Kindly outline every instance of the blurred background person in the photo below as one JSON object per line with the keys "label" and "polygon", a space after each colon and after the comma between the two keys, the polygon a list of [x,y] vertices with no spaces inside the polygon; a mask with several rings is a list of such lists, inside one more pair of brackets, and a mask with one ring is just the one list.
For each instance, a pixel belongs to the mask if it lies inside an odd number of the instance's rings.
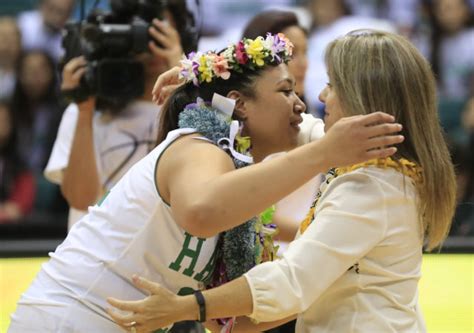
{"label": "blurred background person", "polygon": [[35,194],[35,181],[32,173],[22,159],[19,153],[16,143],[16,128],[14,123],[12,111],[9,104],[4,100],[0,100],[0,224],[14,222],[30,213],[33,205]]}
{"label": "blurred background person", "polygon": [[71,14],[75,3],[75,0],[40,0],[37,9],[23,12],[18,15],[18,24],[20,28],[22,36],[22,45],[25,50],[37,49],[41,49],[49,53],[56,63],[64,53],[61,45],[62,37],[62,30]]}
{"label": "blurred background person", "polygon": [[440,120],[451,141],[462,146],[466,146],[468,142],[468,135],[462,123],[461,115],[470,95],[474,93],[474,12],[467,0],[433,0],[425,7],[429,16],[430,27],[425,37],[429,40],[427,56],[437,77],[438,87]]}
{"label": "blurred background person", "polygon": [[4,99],[6,98],[10,98],[13,92],[16,81],[16,67],[21,51],[21,35],[15,19],[11,17],[3,16],[5,17],[0,17],[0,92],[0,98]]}
{"label": "blurred background person", "polygon": [[294,12],[279,10],[267,10],[255,15],[248,23],[244,29],[242,36],[247,38],[254,39],[259,36],[265,37],[269,33],[275,34],[282,33],[294,44],[293,52],[293,56],[291,60],[288,64],[289,71],[294,77],[296,82],[295,91],[300,98],[304,101],[304,83],[308,65],[307,50],[307,32],[299,23],[298,18]]}
{"label": "blurred background person", "polygon": [[309,65],[305,85],[305,95],[308,106],[314,110],[314,115],[323,118],[323,105],[318,98],[318,93],[324,89],[328,80],[325,62],[324,61],[324,50],[329,43],[336,38],[344,35],[353,30],[360,29],[373,29],[390,32],[395,32],[395,25],[386,20],[365,16],[358,16],[352,15],[352,10],[346,0],[334,0],[330,1],[322,0],[312,0],[308,2],[307,7],[312,19],[312,24],[308,42],[308,53]]}
{"label": "blurred background person", "polygon": [[21,56],[18,63],[18,78],[12,98],[12,110],[17,130],[17,147],[21,157],[27,164],[34,174],[40,195],[37,195],[34,208],[38,212],[46,212],[62,202],[58,186],[48,183],[42,173],[52,149],[62,110],[59,100],[57,81],[54,61],[45,51],[37,50],[25,52]]}

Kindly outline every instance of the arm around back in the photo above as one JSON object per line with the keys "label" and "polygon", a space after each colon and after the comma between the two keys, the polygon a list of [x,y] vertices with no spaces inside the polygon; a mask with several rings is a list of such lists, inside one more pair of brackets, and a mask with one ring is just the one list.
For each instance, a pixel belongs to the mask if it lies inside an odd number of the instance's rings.
{"label": "arm around back", "polygon": [[[207,238],[241,224],[264,210],[303,184],[324,168],[324,153],[320,151],[321,145],[316,143],[309,144],[299,148],[279,158],[236,170],[230,157],[219,148],[210,143],[188,136],[178,140],[164,152],[157,170],[157,184],[165,200],[170,203],[174,218],[179,225],[195,236]],[[299,172],[288,172],[288,170],[299,170]]]}
{"label": "arm around back", "polygon": [[[400,126],[396,124],[371,125],[378,121],[387,121],[392,116],[376,113],[365,117],[359,116],[344,118],[335,124],[323,138],[299,147],[282,156],[241,169],[235,170],[231,159],[217,147],[201,140],[196,140],[189,136],[179,139],[166,150],[162,157],[157,173],[157,183],[166,200],[170,203],[177,223],[193,235],[201,237],[210,237],[243,223],[285,197],[319,173],[324,172],[333,166],[342,166],[364,161],[372,158],[387,157],[397,150],[386,146],[402,142],[403,136],[380,136],[385,134],[400,131]],[[374,151],[374,147],[385,147]]]}

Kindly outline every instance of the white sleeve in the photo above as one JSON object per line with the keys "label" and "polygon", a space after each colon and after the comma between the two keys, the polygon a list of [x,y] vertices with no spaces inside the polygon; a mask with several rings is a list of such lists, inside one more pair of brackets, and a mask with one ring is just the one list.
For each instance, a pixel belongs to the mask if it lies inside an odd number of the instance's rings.
{"label": "white sleeve", "polygon": [[291,243],[288,249],[278,261],[264,263],[255,267],[245,274],[251,290],[253,301],[253,312],[250,317],[259,321],[274,321],[306,310],[316,301],[318,297],[352,266],[382,240],[386,232],[387,220],[384,193],[379,184],[372,177],[360,172],[353,172],[336,178],[328,186],[317,208],[315,220],[299,238]]}
{"label": "white sleeve", "polygon": [[298,145],[302,145],[316,140],[321,138],[324,134],[324,123],[321,119],[317,118],[310,114],[302,114],[303,121],[300,125],[300,131],[298,134]]}
{"label": "white sleeve", "polygon": [[77,122],[79,109],[76,104],[70,104],[64,111],[50,158],[44,171],[45,178],[54,183],[61,184],[63,177],[63,170],[67,167]]}

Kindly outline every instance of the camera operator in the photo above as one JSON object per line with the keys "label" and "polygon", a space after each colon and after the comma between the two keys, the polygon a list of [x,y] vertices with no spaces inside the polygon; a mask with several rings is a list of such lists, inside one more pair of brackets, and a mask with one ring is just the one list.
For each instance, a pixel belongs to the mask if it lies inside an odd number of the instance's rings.
{"label": "camera operator", "polygon": [[[187,10],[185,0],[171,0],[165,2],[163,13],[159,13],[163,20],[153,19],[148,32],[153,41],[148,43],[149,51],[137,54],[132,57],[143,65],[145,80],[144,95],[125,104],[103,100],[100,96],[92,95],[68,106],[63,115],[52,153],[44,174],[50,181],[60,184],[62,192],[70,206],[68,229],[85,214],[87,207],[96,203],[100,197],[110,189],[132,165],[142,158],[154,147],[157,134],[156,123],[160,108],[151,102],[151,91],[157,76],[178,63],[184,50],[188,52],[195,47],[193,39],[183,33],[183,27],[187,27],[192,17]],[[74,58],[67,62],[63,70],[62,90],[68,92],[78,88],[87,71],[87,62],[84,56]],[[114,73],[119,81],[110,83],[126,85],[119,71]]]}

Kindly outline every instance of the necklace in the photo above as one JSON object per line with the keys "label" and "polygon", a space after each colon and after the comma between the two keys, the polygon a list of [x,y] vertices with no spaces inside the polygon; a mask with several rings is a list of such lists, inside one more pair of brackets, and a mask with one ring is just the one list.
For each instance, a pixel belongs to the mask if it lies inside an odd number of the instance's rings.
{"label": "necklace", "polygon": [[341,175],[363,167],[373,166],[384,169],[391,168],[411,178],[416,184],[420,184],[423,180],[422,169],[415,163],[403,158],[396,160],[389,157],[387,158],[374,159],[362,163],[356,164],[346,167],[330,169],[326,175],[325,181],[321,184],[318,192],[313,202],[307,215],[300,225],[300,234],[304,233],[309,226],[314,221],[315,215],[315,211],[317,207],[319,200],[329,184],[337,177]]}

